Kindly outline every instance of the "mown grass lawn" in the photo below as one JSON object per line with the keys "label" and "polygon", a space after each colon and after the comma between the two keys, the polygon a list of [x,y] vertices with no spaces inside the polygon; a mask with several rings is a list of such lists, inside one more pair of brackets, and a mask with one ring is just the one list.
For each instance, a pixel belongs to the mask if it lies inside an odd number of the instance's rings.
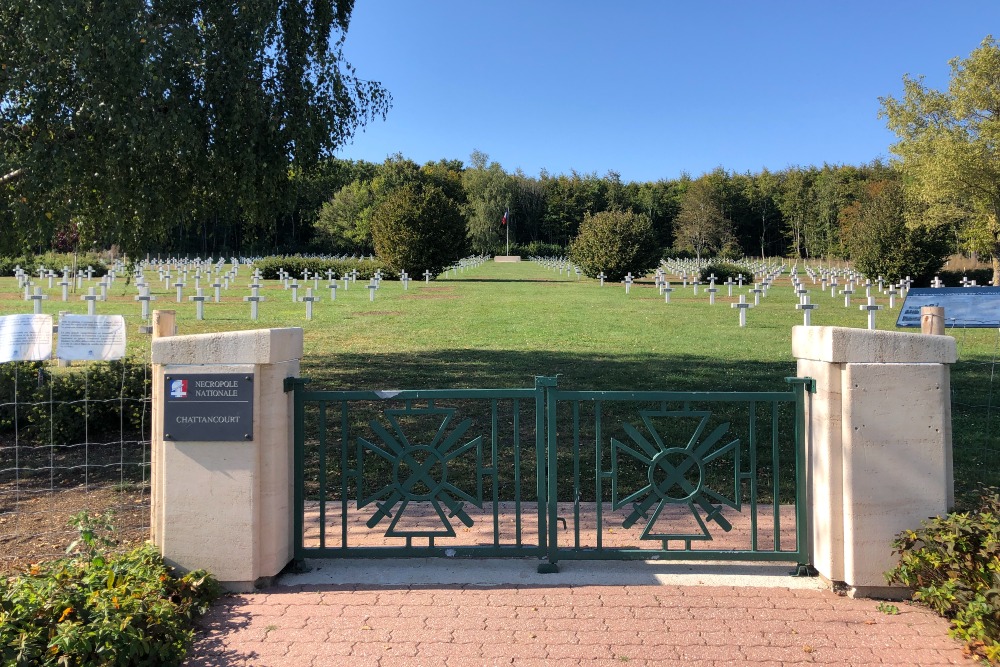
{"label": "mown grass lawn", "polygon": [[[730,299],[723,284],[712,307],[702,285],[697,295],[674,279],[670,304],[666,304],[651,281],[634,285],[627,296],[623,285],[570,278],[535,263],[488,264],[426,282],[414,280],[405,292],[398,281],[384,281],[373,303],[362,281],[339,289],[334,303],[322,280],[313,320],[305,320],[305,304],[291,302],[291,294],[276,281],[267,282],[258,322],[251,322],[247,296],[250,270],[243,267],[234,287],[224,293],[223,304],[205,303],[205,320],[197,322],[192,302],[176,303],[174,289],[153,280],[154,308],[177,310],[179,334],[286,326],[303,327],[306,335],[302,375],[311,378],[313,389],[393,389],[531,387],[535,376],[558,376],[559,387],[582,390],[709,390],[732,391],[786,390],[785,377],[796,374],[791,351],[791,328],[803,320],[787,272],[748,317],[747,328],[738,327],[738,312],[729,306],[741,292],[737,287]],[[978,482],[998,483],[993,401],[1000,401],[1000,385],[994,393],[994,363],[1000,339],[996,330],[975,329],[950,331],[958,340],[961,362],[952,369],[956,483],[962,493]],[[118,280],[96,312],[127,316],[130,354],[148,359],[148,338],[137,333],[140,322],[134,287]],[[858,310],[862,297],[845,309],[843,297],[820,291],[818,285],[811,291],[814,325],[866,327],[866,314]],[[0,314],[31,312],[10,278],[0,281]],[[63,304],[56,288],[43,306],[43,313],[87,312],[78,292]],[[877,313],[878,328],[893,330],[899,305]],[[879,296],[878,303],[888,306],[887,298]],[[742,290],[752,302],[747,286]]]}

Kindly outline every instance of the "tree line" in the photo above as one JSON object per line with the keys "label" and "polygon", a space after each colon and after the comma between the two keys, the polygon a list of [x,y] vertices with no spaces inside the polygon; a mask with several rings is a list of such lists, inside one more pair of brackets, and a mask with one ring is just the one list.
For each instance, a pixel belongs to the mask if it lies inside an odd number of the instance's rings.
{"label": "tree line", "polygon": [[1000,48],[990,36],[965,59],[954,58],[948,90],[927,89],[919,78],[904,77],[904,95],[881,98],[881,115],[899,139],[890,149],[896,160],[858,165],[790,166],[781,170],[739,174],[720,167],[706,174],[645,182],[624,182],[617,172],[528,175],[509,171],[482,153],[419,165],[399,154],[378,163],[333,158],[359,128],[390,111],[392,97],[379,83],[359,77],[341,53],[354,0],[323,0],[259,3],[237,0],[208,4],[139,0],[81,5],[73,0],[10,0],[0,12],[0,255],[113,247],[133,256],[157,252],[209,255],[295,253],[369,253],[408,237],[417,211],[433,230],[435,216],[446,216],[450,252],[498,253],[508,232],[524,251],[566,252],[586,221],[608,211],[649,229],[654,250],[672,255],[779,256],[811,260],[852,259],[866,272],[928,270],[944,252],[966,251],[993,258],[995,283],[1000,285],[1000,122]]}
{"label": "tree line", "polygon": [[[851,257],[850,235],[860,233],[859,213],[863,209],[869,219],[873,210],[870,192],[901,187],[901,173],[879,160],[865,165],[823,165],[739,174],[720,167],[701,176],[643,182],[624,182],[616,172],[525,175],[520,171],[509,172],[480,152],[474,152],[468,162],[444,159],[421,165],[399,154],[379,163],[337,159],[326,160],[310,173],[292,175],[291,198],[284,213],[274,218],[263,243],[241,237],[239,222],[216,217],[176,228],[160,249],[168,252],[222,254],[264,251],[363,254],[375,252],[370,229],[373,211],[392,193],[410,183],[430,182],[441,188],[463,213],[469,252],[496,254],[504,249],[506,233],[502,220],[506,211],[512,239],[520,246],[532,244],[564,250],[576,236],[586,215],[615,210],[628,211],[649,218],[657,246],[669,255],[783,256],[816,260],[847,259]],[[962,239],[952,234],[956,247]]]}

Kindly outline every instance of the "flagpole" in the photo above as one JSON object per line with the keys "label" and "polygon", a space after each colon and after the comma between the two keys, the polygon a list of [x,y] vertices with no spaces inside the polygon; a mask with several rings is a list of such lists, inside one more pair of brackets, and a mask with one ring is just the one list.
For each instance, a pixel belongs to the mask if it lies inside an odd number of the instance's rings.
{"label": "flagpole", "polygon": [[505,227],[506,237],[506,255],[510,257],[509,240],[510,220],[509,205],[505,208],[505,212],[503,216],[503,223]]}

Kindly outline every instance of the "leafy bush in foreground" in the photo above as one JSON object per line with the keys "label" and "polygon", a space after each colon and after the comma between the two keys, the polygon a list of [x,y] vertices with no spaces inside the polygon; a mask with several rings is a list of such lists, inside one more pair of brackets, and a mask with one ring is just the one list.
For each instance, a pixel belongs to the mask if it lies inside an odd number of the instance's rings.
{"label": "leafy bush in foreground", "polygon": [[0,582],[0,662],[5,665],[78,666],[181,665],[193,635],[192,622],[221,591],[217,582],[204,571],[196,571],[175,579],[150,543],[123,554],[111,553],[112,542],[100,536],[101,522],[82,513],[73,518],[82,538],[71,545],[72,557],[30,567],[29,572]]}
{"label": "leafy bush in foreground", "polygon": [[983,495],[978,509],[970,512],[957,512],[925,521],[919,530],[906,530],[899,534],[893,544],[894,553],[900,556],[899,565],[885,574],[889,583],[901,583],[914,589],[914,598],[951,621],[951,634],[969,643],[971,649],[995,665],[1000,664],[1000,496],[994,488]]}

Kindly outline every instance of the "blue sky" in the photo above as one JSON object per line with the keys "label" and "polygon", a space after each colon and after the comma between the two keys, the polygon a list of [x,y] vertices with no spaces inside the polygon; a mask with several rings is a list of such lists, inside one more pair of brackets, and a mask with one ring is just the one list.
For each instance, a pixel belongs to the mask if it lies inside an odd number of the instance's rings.
{"label": "blue sky", "polygon": [[684,171],[696,176],[720,166],[738,172],[782,169],[791,165],[860,164],[888,155],[893,138],[878,115],[880,95],[901,95],[903,74],[924,75],[927,85],[938,88],[948,85],[950,58],[967,56],[990,33],[1000,39],[1000,0],[815,0],[771,1],[765,0],[678,2],[671,0],[357,0],[344,52],[361,78],[381,81],[394,97],[388,118],[372,122],[336,155],[378,162],[397,152],[420,163],[443,158],[467,160],[474,149],[484,152],[510,172],[521,169],[528,175],[617,171],[626,182],[677,178]]}

